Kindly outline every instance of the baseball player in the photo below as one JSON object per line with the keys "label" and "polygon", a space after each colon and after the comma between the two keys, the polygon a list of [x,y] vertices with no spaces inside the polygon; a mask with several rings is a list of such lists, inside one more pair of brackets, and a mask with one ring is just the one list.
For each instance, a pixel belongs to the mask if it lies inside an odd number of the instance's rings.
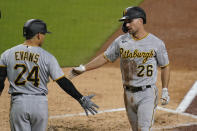
{"label": "baseball player", "polygon": [[48,104],[47,95],[48,93],[47,84],[49,81],[49,76],[55,81],[56,81],[61,88],[79,102],[84,109],[87,116],[89,110],[93,115],[98,112],[94,109],[99,107],[90,100],[94,95],[87,96],[83,96],[74,86],[71,81],[64,77],[64,74],[58,63],[56,59],[53,55],[41,48],[42,45],[45,38],[45,34],[48,33],[46,25],[42,20],[36,19],[30,19],[24,24],[23,31],[23,35],[26,39],[25,42],[5,51],[1,56],[0,61],[0,96],[4,88],[4,82],[7,76],[10,84],[9,93],[11,97],[10,121],[11,131],[45,131],[47,126],[48,118]]}
{"label": "baseball player", "polygon": [[122,29],[125,34],[122,35],[115,39],[113,43],[109,46],[105,52],[94,59],[85,65],[81,65],[78,67],[73,68],[70,72],[69,77],[71,79],[76,76],[90,70],[95,69],[109,62],[114,62],[120,56],[120,65],[122,76],[124,91],[124,98],[127,115],[133,131],[150,131],[153,123],[154,118],[154,114],[157,104],[158,90],[155,84],[157,79],[157,67],[159,66],[161,69],[162,91],[162,95],[161,99],[162,105],[167,105],[170,99],[168,92],[168,86],[170,73],[169,68],[169,61],[167,52],[165,46],[164,42],[152,34],[147,32],[144,28],[144,24],[146,24],[146,16],[145,12],[142,8],[138,7],[127,7],[123,13],[123,17],[118,21],[123,21]]}

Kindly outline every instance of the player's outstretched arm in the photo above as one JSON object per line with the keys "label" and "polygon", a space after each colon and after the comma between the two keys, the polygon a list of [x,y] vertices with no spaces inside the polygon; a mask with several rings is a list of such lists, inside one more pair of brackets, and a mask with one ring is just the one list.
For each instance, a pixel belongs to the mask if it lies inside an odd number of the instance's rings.
{"label": "player's outstretched arm", "polygon": [[85,65],[81,65],[78,67],[72,68],[68,77],[70,79],[71,79],[85,72],[85,71],[89,71],[100,67],[107,63],[109,61],[104,57],[103,53],[101,54],[95,58]]}
{"label": "player's outstretched arm", "polygon": [[161,101],[162,105],[165,105],[169,103],[170,99],[170,97],[168,91],[168,86],[170,78],[170,66],[168,65],[169,66],[162,67],[161,70],[161,74],[162,88],[162,94]]}
{"label": "player's outstretched arm", "polygon": [[1,95],[5,85],[4,84],[5,80],[7,76],[7,68],[5,67],[0,67],[0,97]]}
{"label": "player's outstretched arm", "polygon": [[93,99],[94,95],[87,96],[83,96],[75,87],[72,83],[71,81],[64,77],[56,81],[61,88],[71,96],[79,102],[85,111],[85,112],[88,117],[88,111],[93,115],[97,113],[97,110],[94,108],[98,108],[100,107],[95,104],[95,102],[94,104],[91,100],[92,97]]}

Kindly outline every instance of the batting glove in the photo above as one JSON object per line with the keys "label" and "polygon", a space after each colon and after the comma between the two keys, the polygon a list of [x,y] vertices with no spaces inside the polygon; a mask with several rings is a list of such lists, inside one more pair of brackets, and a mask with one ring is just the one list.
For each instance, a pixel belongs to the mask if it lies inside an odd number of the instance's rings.
{"label": "batting glove", "polygon": [[70,79],[72,79],[77,76],[81,74],[86,71],[85,66],[83,65],[78,66],[80,67],[76,67],[71,70],[68,77]]}
{"label": "batting glove", "polygon": [[170,100],[170,97],[168,93],[168,89],[167,88],[163,88],[162,91],[161,104],[164,105],[168,104]]}
{"label": "batting glove", "polygon": [[88,111],[93,115],[95,115],[97,113],[97,109],[96,111],[95,106],[98,110],[99,106],[92,102],[91,99],[92,98],[96,95],[90,95],[88,96],[83,96],[79,101],[79,102],[85,111],[87,117],[88,115]]}

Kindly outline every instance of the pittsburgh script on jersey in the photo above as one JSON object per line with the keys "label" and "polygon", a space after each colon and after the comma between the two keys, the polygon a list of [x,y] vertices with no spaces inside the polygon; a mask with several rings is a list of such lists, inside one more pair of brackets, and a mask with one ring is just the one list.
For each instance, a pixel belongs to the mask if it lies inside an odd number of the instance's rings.
{"label": "pittsburgh script on jersey", "polygon": [[39,58],[39,54],[34,53],[30,52],[18,51],[19,52],[15,52],[15,57],[16,61],[19,60],[27,61],[34,62],[36,65],[37,63]]}
{"label": "pittsburgh script on jersey", "polygon": [[129,50],[125,50],[122,48],[120,48],[120,54],[122,58],[143,58],[143,60],[144,58],[143,63],[147,63],[145,62],[149,59],[147,58],[152,58],[154,55],[154,50],[150,50],[149,52],[141,52],[137,49],[134,50],[134,52],[132,52]]}

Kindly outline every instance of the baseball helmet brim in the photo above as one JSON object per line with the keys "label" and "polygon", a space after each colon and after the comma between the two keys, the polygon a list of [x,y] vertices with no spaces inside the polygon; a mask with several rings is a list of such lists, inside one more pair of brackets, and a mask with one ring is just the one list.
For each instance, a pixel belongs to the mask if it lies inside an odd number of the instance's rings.
{"label": "baseball helmet brim", "polygon": [[48,31],[45,33],[49,34],[53,33]]}
{"label": "baseball helmet brim", "polygon": [[124,16],[120,19],[118,20],[121,22],[125,20],[129,19],[129,17],[128,16]]}
{"label": "baseball helmet brim", "polygon": [[130,7],[126,8],[123,12],[123,17],[120,19],[118,20],[121,22],[127,20],[131,20],[137,18],[142,18],[143,20],[143,24],[146,24],[146,15],[145,11],[141,8],[136,6],[137,7]]}

